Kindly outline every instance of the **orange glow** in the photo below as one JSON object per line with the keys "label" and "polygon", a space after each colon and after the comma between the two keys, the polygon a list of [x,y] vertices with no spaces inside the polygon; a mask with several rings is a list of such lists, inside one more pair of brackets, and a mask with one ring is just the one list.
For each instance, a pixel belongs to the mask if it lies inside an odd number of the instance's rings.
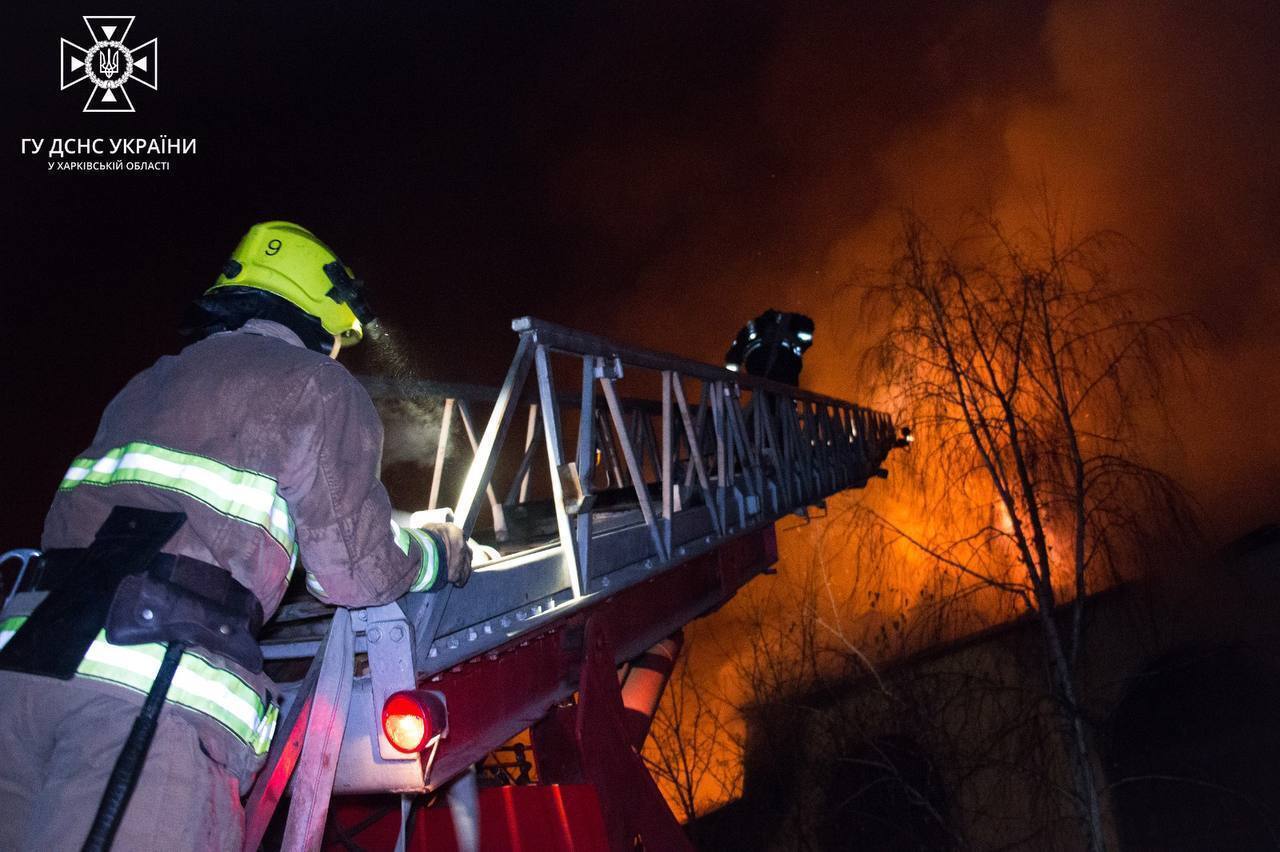
{"label": "orange glow", "polygon": [[[1244,213],[1242,201],[1275,192],[1260,140],[1274,140],[1274,130],[1257,119],[1267,73],[1250,73],[1255,52],[1236,50],[1238,21],[1134,5],[1059,0],[1048,5],[1029,63],[1010,50],[1008,65],[956,65],[952,54],[984,25],[966,18],[965,38],[942,39],[918,68],[937,75],[936,102],[878,136],[863,138],[857,100],[824,102],[816,92],[843,93],[839,80],[863,79],[836,61],[834,44],[851,35],[837,22],[824,23],[831,39],[799,17],[779,33],[760,95],[765,130],[786,140],[792,159],[787,193],[768,197],[771,229],[733,242],[741,210],[706,222],[689,215],[689,235],[647,255],[608,332],[714,363],[737,325],[766,305],[809,313],[819,326],[814,347],[805,355],[803,386],[898,413],[902,403],[893,387],[870,399],[857,360],[881,331],[882,318],[862,312],[856,284],[875,280],[893,259],[902,206],[914,207],[949,242],[963,214],[994,215],[1014,234],[1037,225],[1044,200],[1072,234],[1112,227],[1139,246],[1141,261],[1123,269],[1125,284],[1154,292],[1164,311],[1225,307],[1222,323],[1274,316],[1280,284],[1272,217]],[[964,495],[939,470],[907,469],[900,453],[889,460],[890,480],[829,501],[828,517],[805,524],[789,518],[779,523],[780,574],[754,581],[723,609],[685,630],[690,646],[710,646],[696,673],[732,706],[751,697],[740,671],[753,661],[753,625],[763,619],[782,631],[821,615],[823,642],[847,655],[852,646],[879,664],[926,644],[994,624],[1022,611],[1010,596],[987,589],[967,594],[964,613],[943,612],[936,599],[973,588],[908,542],[953,541],[985,526],[1010,537],[1015,522],[992,489],[974,481]],[[1232,328],[1229,344],[1212,349],[1203,372],[1214,380],[1175,395],[1168,414],[1183,436],[1181,445],[1143,447],[1151,462],[1179,474],[1206,504],[1209,526],[1231,529],[1271,520],[1280,443],[1280,383],[1273,381],[1276,347],[1266,328],[1249,337]],[[1059,599],[1071,597],[1074,536],[1070,517],[1048,520],[1045,542]],[[904,536],[877,549],[859,536],[853,518],[858,507],[874,510]],[[1017,580],[1026,575],[1008,538],[990,546],[985,568],[997,578]],[[598,177],[584,193],[601,200],[615,197],[611,177]],[[932,438],[920,429],[911,455],[927,457]],[[650,164],[647,138],[627,165]],[[656,178],[677,184],[693,170],[671,170]],[[1232,290],[1251,294],[1247,301],[1222,296]],[[795,127],[842,131],[806,135]]]}

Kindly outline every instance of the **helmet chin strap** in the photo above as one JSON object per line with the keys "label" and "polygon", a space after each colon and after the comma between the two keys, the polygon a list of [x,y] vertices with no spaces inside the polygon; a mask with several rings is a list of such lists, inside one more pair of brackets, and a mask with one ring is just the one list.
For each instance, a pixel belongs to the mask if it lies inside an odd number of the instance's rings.
{"label": "helmet chin strap", "polygon": [[332,348],[329,353],[329,357],[334,360],[337,360],[341,347],[341,339],[336,335],[334,335]]}

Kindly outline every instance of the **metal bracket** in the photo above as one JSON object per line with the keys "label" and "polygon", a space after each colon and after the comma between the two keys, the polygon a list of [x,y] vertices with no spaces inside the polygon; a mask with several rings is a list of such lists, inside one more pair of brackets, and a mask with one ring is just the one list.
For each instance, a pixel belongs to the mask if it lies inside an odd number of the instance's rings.
{"label": "metal bracket", "polygon": [[[413,633],[399,604],[395,602],[358,611],[353,621],[353,632],[365,634],[374,706],[373,718],[380,718],[382,706],[394,692],[415,689],[416,683],[413,655]],[[378,724],[379,756],[389,760],[417,760],[417,754],[406,754],[394,748]]]}
{"label": "metal bracket", "polygon": [[597,379],[610,379],[617,380],[623,378],[624,372],[621,359],[617,356],[613,356],[610,358],[600,358],[596,359],[596,365],[594,369],[594,374]]}

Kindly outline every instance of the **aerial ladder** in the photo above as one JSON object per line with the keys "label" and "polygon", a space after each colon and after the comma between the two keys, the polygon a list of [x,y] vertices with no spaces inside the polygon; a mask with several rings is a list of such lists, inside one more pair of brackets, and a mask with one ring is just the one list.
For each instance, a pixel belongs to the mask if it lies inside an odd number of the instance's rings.
{"label": "aerial ladder", "polygon": [[[679,646],[681,627],[723,605],[748,581],[777,562],[774,522],[824,505],[827,497],[885,475],[882,464],[898,440],[889,416],[859,405],[660,352],[628,346],[527,316],[513,321],[519,344],[500,389],[378,377],[364,380],[373,398],[403,400],[440,419],[426,509],[438,518],[449,505],[453,521],[498,555],[478,567],[467,585],[364,609],[333,608],[301,593],[290,596],[260,637],[263,654],[285,697],[271,753],[247,804],[246,849],[256,849],[264,836],[287,849],[320,849],[328,833],[332,849],[483,849],[674,850],[691,847],[638,754]],[[475,766],[520,734],[533,757],[539,784],[477,790]],[[448,808],[420,808],[426,794],[444,793]],[[276,803],[288,795],[290,808],[272,823]]]}

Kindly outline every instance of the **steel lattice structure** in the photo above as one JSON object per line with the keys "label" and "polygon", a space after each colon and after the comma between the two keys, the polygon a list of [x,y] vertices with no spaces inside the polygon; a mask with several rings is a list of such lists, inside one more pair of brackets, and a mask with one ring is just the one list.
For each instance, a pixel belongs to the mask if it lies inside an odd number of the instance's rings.
{"label": "steel lattice structure", "polygon": [[[500,389],[379,379],[365,381],[372,396],[430,402],[441,418],[427,503],[435,509],[448,493],[450,470],[466,469],[452,503],[463,530],[498,545],[503,556],[477,569],[466,588],[408,595],[395,604],[352,612],[353,651],[367,656],[368,670],[355,673],[335,787],[336,792],[432,790],[535,721],[576,688],[572,660],[557,665],[546,654],[545,638],[556,635],[561,657],[568,629],[607,602],[627,601],[626,618],[612,629],[615,661],[629,659],[731,596],[740,585],[776,560],[771,525],[789,513],[802,514],[841,490],[861,487],[878,473],[896,438],[889,416],[848,402],[670,355],[626,346],[533,318],[513,321],[520,343]],[[381,732],[377,711],[390,693],[419,687],[437,689],[450,700],[451,732],[426,757],[396,753]],[[286,603],[262,639],[266,658],[278,662],[315,656],[333,610],[312,600]],[[514,698],[500,697],[519,658],[522,673],[539,672]],[[567,364],[574,374],[571,392],[556,386]],[[489,409],[483,434],[476,430],[477,414]],[[468,703],[464,689],[490,698]],[[512,438],[516,421],[523,420],[523,435]],[[469,706],[465,722],[454,710]]]}

